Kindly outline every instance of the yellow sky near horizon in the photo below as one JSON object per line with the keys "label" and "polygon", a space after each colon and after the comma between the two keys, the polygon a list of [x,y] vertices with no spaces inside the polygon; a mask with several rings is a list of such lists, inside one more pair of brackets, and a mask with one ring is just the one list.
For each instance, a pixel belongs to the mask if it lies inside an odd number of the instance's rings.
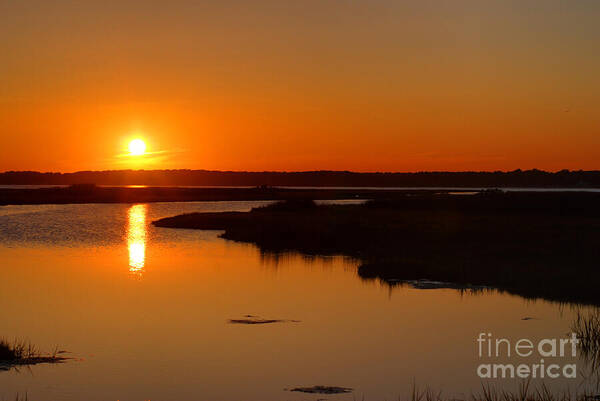
{"label": "yellow sky near horizon", "polygon": [[[227,170],[305,170],[326,169],[366,171],[561,169],[600,169],[600,25],[600,3],[592,0],[558,0],[516,1],[508,0],[368,1],[334,0],[283,2],[273,0],[202,2],[87,2],[38,0],[0,2],[0,137],[0,170],[68,171],[128,168],[197,168]],[[146,141],[149,153],[142,157],[121,157],[131,139],[138,137]]]}

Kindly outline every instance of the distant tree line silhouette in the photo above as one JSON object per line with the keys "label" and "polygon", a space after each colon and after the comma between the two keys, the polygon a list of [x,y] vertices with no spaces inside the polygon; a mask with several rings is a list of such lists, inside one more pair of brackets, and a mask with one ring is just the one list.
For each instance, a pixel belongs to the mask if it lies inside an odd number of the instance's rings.
{"label": "distant tree line silhouette", "polygon": [[531,170],[524,170],[484,172],[460,172],[364,173],[345,171],[261,172],[192,170],[179,169],[177,170],[128,170],[82,171],[71,173],[39,172],[31,171],[7,171],[0,174],[0,185],[66,185],[90,183],[101,185],[149,185],[182,186],[296,186],[335,187],[548,187],[593,188],[600,187],[600,171],[577,171],[563,170],[556,172],[549,172],[535,169]]}

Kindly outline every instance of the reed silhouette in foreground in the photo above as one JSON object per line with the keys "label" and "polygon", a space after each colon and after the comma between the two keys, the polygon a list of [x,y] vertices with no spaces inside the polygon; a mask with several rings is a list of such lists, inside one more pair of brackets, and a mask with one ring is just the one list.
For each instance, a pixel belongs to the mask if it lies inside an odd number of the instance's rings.
{"label": "reed silhouette in foreground", "polygon": [[594,308],[593,310],[585,312],[579,310],[571,326],[571,330],[576,334],[579,341],[579,350],[582,358],[586,365],[587,372],[583,373],[588,381],[592,381],[596,383],[596,388],[600,389],[600,310]]}
{"label": "reed silhouette in foreground", "polygon": [[[575,393],[568,390],[560,392],[553,392],[543,383],[535,387],[531,385],[531,380],[518,383],[516,390],[512,391],[502,390],[489,384],[483,383],[480,391],[472,393],[464,398],[448,397],[439,392],[434,391],[428,387],[421,389],[414,383],[408,396],[403,397],[399,396],[396,401],[514,401],[592,401],[600,399],[600,396],[592,393],[580,391]],[[286,389],[286,391],[328,395],[350,393],[354,392],[352,388],[333,386],[326,386],[319,385],[310,387],[297,387]],[[28,401],[28,397],[26,393],[24,396],[17,394],[13,401]],[[366,401],[367,399],[363,396],[361,400]],[[356,396],[352,399],[357,400]]]}
{"label": "reed silhouette in foreground", "polygon": [[461,284],[467,287],[486,286],[533,298],[542,297],[548,300],[600,304],[600,296],[596,283],[600,281],[600,269],[596,268],[600,255],[600,194],[580,193],[507,193],[490,191],[468,196],[457,196],[446,194],[409,194],[397,199],[372,201],[362,205],[318,205],[301,200],[254,209],[250,212],[214,213],[194,213],[157,220],[152,224],[161,227],[225,230],[221,237],[232,240],[255,243],[263,252],[272,253],[295,251],[315,255],[339,254],[357,258],[361,263],[357,272],[363,279],[378,279],[393,285],[424,279]]}
{"label": "reed silhouette in foreground", "polygon": [[[532,381],[528,380],[519,383],[516,391],[511,391],[501,390],[486,383],[482,383],[482,389],[478,392],[471,393],[471,395],[465,398],[465,401],[587,401],[599,399],[597,395],[582,392],[574,393],[567,390],[560,392],[556,392],[551,390],[543,383],[535,387],[531,385]],[[444,401],[457,400],[453,398],[444,397],[441,392],[435,392],[428,388],[420,389],[414,384],[409,401]]]}
{"label": "reed silhouette in foreground", "polygon": [[61,363],[71,358],[62,356],[66,352],[55,349],[52,353],[48,354],[41,353],[37,348],[29,342],[16,340],[13,342],[9,342],[3,339],[0,339],[0,370],[8,370],[22,366],[32,365],[44,363]]}
{"label": "reed silhouette in foreground", "polygon": [[[586,392],[581,392],[575,393],[568,390],[560,392],[553,392],[543,383],[533,387],[531,380],[528,380],[517,383],[517,390],[512,391],[502,390],[487,383],[483,383],[480,391],[476,392],[472,392],[469,396],[459,399],[465,401],[587,401],[600,399],[600,397]],[[414,383],[408,397],[398,397],[397,401],[457,401],[457,398],[444,396],[441,392],[437,392],[428,387],[421,389]],[[285,390],[290,391],[317,394],[340,394],[353,392],[352,388],[318,385],[310,387],[298,387]],[[366,400],[363,396],[362,400]]]}

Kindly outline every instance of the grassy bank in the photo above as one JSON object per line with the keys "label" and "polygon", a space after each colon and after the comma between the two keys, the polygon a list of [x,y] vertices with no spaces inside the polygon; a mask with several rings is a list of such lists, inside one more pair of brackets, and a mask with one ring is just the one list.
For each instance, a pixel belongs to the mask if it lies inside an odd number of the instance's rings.
{"label": "grassy bank", "polygon": [[491,286],[528,297],[541,297],[553,300],[600,304],[600,294],[595,287],[600,275],[598,264],[600,253],[600,195],[587,193],[516,193],[486,192],[476,195],[467,196],[415,193],[388,200],[381,199],[362,205],[337,205],[317,206],[309,201],[293,201],[252,210],[248,213],[195,213],[157,220],[154,225],[163,227],[225,230],[223,237],[231,240],[255,243],[264,252],[298,251],[303,253],[327,255],[340,254],[357,258],[362,262],[357,273],[365,279],[381,279],[391,284],[404,280],[430,279],[465,284]]}
{"label": "grassy bank", "polygon": [[[406,396],[400,396],[394,399],[397,401],[595,401],[600,397],[594,393],[588,393],[581,391],[574,393],[568,389],[562,392],[557,393],[550,390],[544,385],[532,386],[530,381],[518,383],[516,390],[508,391],[502,390],[492,386],[483,384],[481,390],[473,392],[466,396],[459,398],[446,396],[441,392],[436,392],[429,388],[421,389],[415,386]],[[312,394],[327,394],[325,395],[350,393],[352,389],[322,386],[315,386],[311,389],[316,389],[320,388],[326,391],[305,391]],[[13,399],[6,401],[28,401],[28,394],[22,395],[17,394]],[[358,400],[367,401],[366,397],[357,398],[357,396],[353,396],[353,400]],[[331,392],[332,389],[350,390],[348,391],[339,391]],[[316,400],[324,400],[327,398],[319,398]],[[298,391],[298,389],[291,389],[290,391]]]}
{"label": "grassy bank", "polygon": [[43,363],[60,363],[70,359],[60,355],[65,352],[56,350],[52,353],[48,354],[41,353],[37,348],[30,343],[25,341],[19,341],[9,342],[3,339],[0,339],[0,370],[7,370],[21,366],[33,365]]}

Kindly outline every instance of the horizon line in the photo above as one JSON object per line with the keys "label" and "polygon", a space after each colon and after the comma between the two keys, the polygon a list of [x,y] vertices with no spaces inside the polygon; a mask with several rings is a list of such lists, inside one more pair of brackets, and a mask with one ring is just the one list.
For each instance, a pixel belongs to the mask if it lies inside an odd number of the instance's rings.
{"label": "horizon line", "polygon": [[217,170],[178,168],[176,169],[118,169],[96,170],[79,170],[67,172],[55,171],[19,170],[9,170],[1,171],[0,174],[22,174],[26,173],[49,174],[65,174],[92,173],[144,172],[194,172],[217,173],[248,174],[296,174],[319,173],[369,174],[426,174],[453,173],[457,174],[464,173],[477,173],[481,174],[490,173],[504,173],[502,174],[525,172],[534,172],[552,174],[563,172],[568,173],[579,172],[589,173],[600,172],[600,169],[589,170],[579,169],[570,169],[566,168],[557,170],[545,170],[536,168],[524,169],[519,168],[511,170],[426,170],[404,171],[364,171],[342,170],[330,170],[326,169],[318,170],[258,170],[254,171],[248,170]]}

